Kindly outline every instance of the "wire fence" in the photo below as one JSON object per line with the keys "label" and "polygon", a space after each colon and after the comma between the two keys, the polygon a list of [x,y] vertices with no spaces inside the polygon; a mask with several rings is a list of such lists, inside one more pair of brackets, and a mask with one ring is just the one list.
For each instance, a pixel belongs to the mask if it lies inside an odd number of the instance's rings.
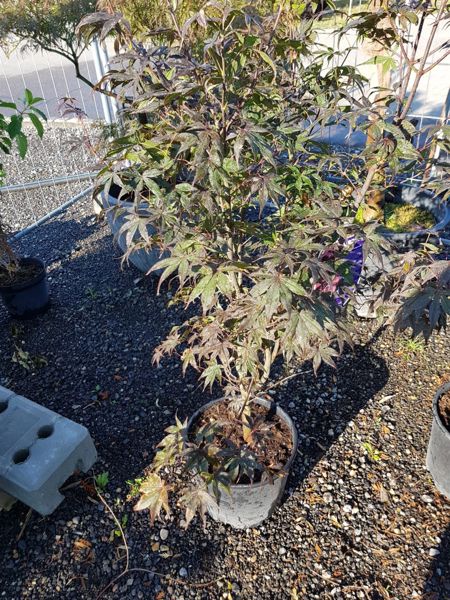
{"label": "wire fence", "polygon": [[[88,131],[102,126],[106,121],[100,95],[75,77],[73,65],[61,56],[48,52],[35,53],[22,51],[20,47],[8,56],[0,48],[0,98],[15,101],[22,97],[26,88],[32,90],[34,95],[42,97],[43,101],[38,105],[48,119],[43,139],[38,138],[31,124],[25,128],[29,134],[29,151],[23,161],[14,153],[4,159],[7,176],[5,184],[1,189],[0,215],[11,230],[18,231],[37,221],[89,187],[97,169],[95,158],[90,151],[87,143]],[[88,118],[82,123],[75,119],[62,119],[60,110],[61,98],[74,98]],[[98,78],[92,51],[87,51],[81,57],[80,68],[89,81],[96,82]]]}
{"label": "wire fence", "polygon": [[[25,88],[42,97],[43,101],[40,107],[49,119],[43,140],[39,140],[30,127],[30,146],[26,159],[22,160],[14,154],[6,159],[8,178],[4,187],[0,189],[0,215],[13,231],[18,231],[45,217],[90,187],[97,168],[96,161],[85,142],[89,134],[86,128],[91,132],[114,120],[115,110],[105,96],[93,90],[77,78],[72,64],[61,56],[47,52],[22,52],[20,47],[8,56],[0,49],[0,98],[14,101],[21,97]],[[450,63],[448,59],[428,73],[422,82],[413,105],[410,117],[416,119],[419,127],[448,120],[450,99],[449,87],[450,75]],[[324,16],[318,31],[318,38],[321,43],[337,49],[339,45],[346,50],[346,64],[358,65],[370,75],[366,56],[355,35],[347,34],[340,42],[333,30],[343,16],[338,12]],[[108,59],[104,49],[97,45],[90,48],[81,56],[80,65],[83,75],[92,82],[98,81],[107,68]],[[365,142],[363,136],[338,128],[329,127],[325,134],[328,141],[337,145],[361,145]],[[61,118],[60,100],[65,97],[74,98],[87,117],[83,122]],[[361,0],[337,0],[337,9],[348,14],[353,14],[367,5]],[[448,30],[444,29],[441,35],[443,42]]]}

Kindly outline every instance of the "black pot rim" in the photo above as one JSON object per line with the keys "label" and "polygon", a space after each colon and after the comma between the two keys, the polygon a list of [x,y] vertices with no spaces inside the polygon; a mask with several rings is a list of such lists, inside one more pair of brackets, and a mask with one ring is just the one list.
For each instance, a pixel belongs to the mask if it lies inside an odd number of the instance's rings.
{"label": "black pot rim", "polygon": [[[292,449],[290,457],[283,467],[284,471],[282,476],[287,476],[297,453],[298,447],[298,435],[296,426],[290,416],[285,412],[283,408],[274,402],[271,402],[263,398],[257,398],[253,401],[269,409],[272,403],[276,405],[276,412],[287,424],[290,430],[292,438]],[[190,430],[200,415],[211,406],[222,402],[225,398],[218,398],[207,403],[194,412],[188,422],[187,429],[188,435]],[[246,489],[253,488],[262,487],[268,484],[267,480],[251,484],[231,484],[230,488]]]}
{"label": "black pot rim", "polygon": [[[444,203],[444,213],[439,221],[435,216],[436,222],[432,227],[410,232],[396,232],[384,231],[380,234],[384,237],[393,241],[414,240],[418,241],[422,238],[438,237],[445,232],[450,223],[450,203],[446,200]],[[402,189],[416,189],[425,196],[429,197],[430,199],[439,197],[430,190],[423,189],[419,186],[410,185],[402,183],[394,187],[391,191],[389,201],[394,202],[397,204],[411,204],[408,202],[404,202],[396,196],[400,193]],[[445,246],[446,239],[444,239],[443,241]]]}
{"label": "black pot rim", "polygon": [[45,265],[43,261],[36,257],[19,257],[19,265],[29,264],[33,264],[39,267],[39,272],[30,279],[17,284],[12,283],[8,285],[0,286],[0,292],[9,291],[18,292],[26,289],[32,287],[41,281],[45,277],[46,273],[46,269]]}
{"label": "black pot rim", "polygon": [[432,406],[433,416],[436,422],[445,435],[448,441],[450,442],[450,431],[446,427],[442,421],[438,408],[438,402],[441,396],[446,392],[450,391],[450,381],[438,388],[434,397]]}
{"label": "black pot rim", "polygon": [[[132,211],[135,207],[134,203],[129,201],[123,200],[117,198],[111,194],[106,194],[103,190],[101,193],[102,200],[102,204],[106,210],[117,210],[122,209],[128,212]],[[139,206],[139,209],[134,211],[140,216],[148,216],[148,212],[146,211],[145,202]]]}

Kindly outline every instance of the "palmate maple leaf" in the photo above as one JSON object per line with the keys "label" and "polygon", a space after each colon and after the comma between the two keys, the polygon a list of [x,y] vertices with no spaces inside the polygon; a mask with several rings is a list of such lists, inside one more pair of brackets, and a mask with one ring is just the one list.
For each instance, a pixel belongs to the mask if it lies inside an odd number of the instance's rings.
{"label": "palmate maple leaf", "polygon": [[187,488],[180,499],[179,503],[185,507],[185,524],[186,529],[198,511],[204,527],[206,524],[206,512],[211,508],[217,508],[217,503],[205,487],[201,486],[197,486],[195,487]]}
{"label": "palmate maple leaf", "polygon": [[143,482],[140,487],[141,496],[134,508],[135,512],[149,508],[150,512],[151,524],[153,525],[155,518],[159,517],[163,508],[167,516],[170,514],[170,508],[168,502],[168,487],[158,474],[152,473]]}

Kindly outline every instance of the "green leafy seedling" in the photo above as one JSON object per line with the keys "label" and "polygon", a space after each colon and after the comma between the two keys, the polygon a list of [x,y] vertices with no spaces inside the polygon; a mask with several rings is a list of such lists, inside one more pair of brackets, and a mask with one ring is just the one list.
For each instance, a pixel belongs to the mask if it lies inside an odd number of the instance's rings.
{"label": "green leafy seedling", "polygon": [[105,491],[106,488],[109,482],[109,472],[103,472],[95,476],[95,482],[96,486],[101,492]]}
{"label": "green leafy seedling", "polygon": [[86,296],[92,300],[96,300],[98,297],[98,291],[94,289],[96,288],[91,287],[87,287],[85,290],[85,292]]}
{"label": "green leafy seedling", "polygon": [[366,452],[370,460],[376,462],[381,460],[382,459],[382,455],[381,451],[377,449],[369,442],[363,442],[362,446]]}
{"label": "green leafy seedling", "polygon": [[136,478],[133,480],[127,480],[126,483],[129,487],[130,488],[127,497],[129,500],[138,496],[140,492],[140,490],[143,480],[143,478]]}
{"label": "green leafy seedling", "polygon": [[409,338],[399,340],[399,344],[401,351],[407,359],[414,355],[416,355],[424,352],[425,348],[425,345],[423,341],[419,339]]}
{"label": "green leafy seedling", "polygon": [[[115,537],[122,537],[122,534],[119,528],[115,528],[111,533],[111,537],[110,535],[111,541]],[[127,514],[126,514],[122,516],[121,521],[121,526],[124,530],[127,525],[129,518]]]}

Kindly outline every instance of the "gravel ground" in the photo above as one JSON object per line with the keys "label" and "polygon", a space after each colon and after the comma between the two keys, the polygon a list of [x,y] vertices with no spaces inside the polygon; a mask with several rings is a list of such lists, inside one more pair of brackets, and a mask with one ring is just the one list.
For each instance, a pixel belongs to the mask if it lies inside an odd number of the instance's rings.
{"label": "gravel ground", "polygon": [[[55,178],[71,174],[95,171],[95,158],[88,152],[87,139],[88,126],[81,128],[70,124],[64,125],[47,122],[42,141],[31,126],[25,126],[25,132],[29,134],[29,150],[24,160],[20,159],[16,153],[2,158],[7,178],[5,185],[11,185]],[[11,193],[0,193],[0,216],[12,231],[18,231],[29,225],[61,205],[69,199],[88,187],[90,183],[86,181],[73,181],[69,184],[47,186],[35,189]],[[90,133],[91,140],[96,134]]]}
{"label": "gravel ground", "polygon": [[[0,513],[0,597],[8,600],[67,599],[230,600],[360,599],[373,600],[450,599],[450,504],[436,492],[424,465],[431,418],[431,400],[436,387],[450,376],[448,336],[436,335],[425,349],[394,340],[389,332],[373,337],[374,323],[359,323],[356,348],[341,358],[337,372],[325,369],[315,379],[305,365],[297,376],[276,391],[275,397],[297,422],[301,443],[283,504],[268,521],[258,528],[240,532],[210,521],[204,531],[197,521],[186,532],[178,526],[181,516],[175,506],[172,520],[150,526],[148,515],[133,512],[128,481],[140,477],[153,456],[153,447],[177,412],[183,418],[210,398],[198,389],[194,375],[182,379],[178,362],[169,360],[159,370],[150,365],[151,350],[181,316],[179,309],[165,309],[166,296],[157,297],[152,279],[142,280],[132,267],[122,270],[106,225],[91,217],[91,204],[85,200],[20,241],[21,251],[39,255],[49,266],[53,303],[47,314],[12,331],[6,313],[0,308],[0,340],[2,384],[89,427],[100,455],[93,471],[110,473],[104,497],[122,523],[128,546],[130,571],[100,593],[125,567],[124,543],[108,510],[90,491],[92,474],[75,476],[65,500],[51,516],[43,518],[33,512],[26,523],[28,509],[18,502],[9,513]],[[11,361],[15,343],[29,353],[29,371]]]}

